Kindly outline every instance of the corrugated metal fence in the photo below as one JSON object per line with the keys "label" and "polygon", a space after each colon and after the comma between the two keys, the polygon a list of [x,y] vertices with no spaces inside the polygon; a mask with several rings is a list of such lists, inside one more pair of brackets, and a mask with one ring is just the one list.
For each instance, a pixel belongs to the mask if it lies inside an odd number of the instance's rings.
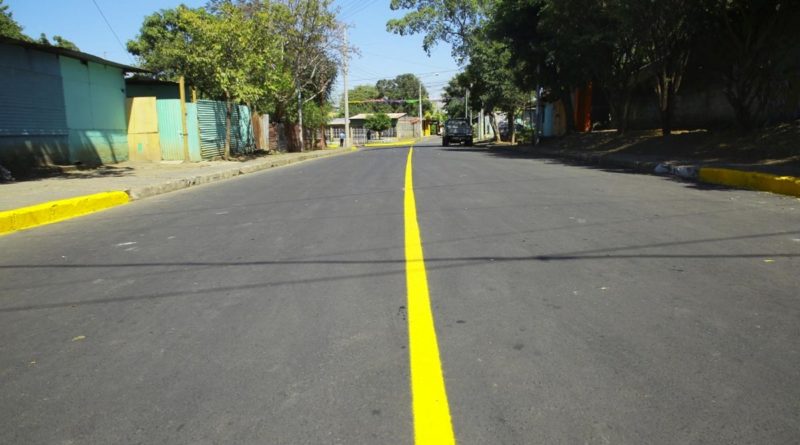
{"label": "corrugated metal fence", "polygon": [[[199,126],[200,140],[200,149],[203,160],[223,156],[226,136],[226,105],[224,101],[200,100],[197,103],[197,118]],[[231,124],[231,154],[235,155],[253,152],[256,148],[251,119],[251,114],[248,107],[241,105],[234,105],[232,109]]]}

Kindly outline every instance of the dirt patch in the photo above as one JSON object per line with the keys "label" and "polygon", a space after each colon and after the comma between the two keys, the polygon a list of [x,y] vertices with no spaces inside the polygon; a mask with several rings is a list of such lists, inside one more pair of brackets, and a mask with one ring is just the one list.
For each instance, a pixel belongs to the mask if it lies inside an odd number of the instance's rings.
{"label": "dirt patch", "polygon": [[546,140],[539,146],[545,148],[598,153],[599,154],[616,154],[692,161],[704,164],[720,163],[743,164],[800,168],[800,120],[770,127],[749,135],[743,135],[731,130],[682,130],[664,139],[658,130],[640,131],[632,131],[624,135],[619,135],[613,131],[573,134],[562,138]]}

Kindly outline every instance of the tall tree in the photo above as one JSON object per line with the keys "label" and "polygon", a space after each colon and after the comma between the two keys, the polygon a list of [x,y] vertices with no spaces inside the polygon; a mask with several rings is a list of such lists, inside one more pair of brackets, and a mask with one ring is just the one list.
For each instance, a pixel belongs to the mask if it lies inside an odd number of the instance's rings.
{"label": "tall tree", "polygon": [[725,93],[734,110],[737,121],[742,130],[749,131],[765,122],[766,110],[770,103],[781,97],[787,97],[780,85],[800,70],[800,47],[797,43],[797,30],[800,25],[800,2],[781,0],[715,0],[712,9],[712,24],[703,38],[703,56],[713,70],[719,73],[725,87]]}
{"label": "tall tree", "polygon": [[302,118],[303,104],[316,100],[321,95],[328,95],[336,76],[343,35],[341,26],[331,8],[332,0],[285,0],[277,3],[274,18],[278,32],[283,40],[283,45],[280,60],[284,69],[291,77],[292,83],[285,88],[275,92],[278,98],[276,110],[277,118],[285,120],[289,125],[287,136],[292,151],[302,150],[302,145],[296,137],[298,133],[294,129]]}
{"label": "tall tree", "polygon": [[424,50],[430,55],[431,49],[439,42],[444,42],[451,45],[453,55],[458,61],[462,62],[466,59],[471,37],[474,31],[479,28],[495,0],[391,0],[390,6],[391,10],[411,10],[400,19],[392,19],[387,22],[387,30],[396,34],[403,35],[424,34],[423,43]]}
{"label": "tall tree", "polygon": [[423,101],[422,106],[423,112],[428,112],[432,110],[432,105],[428,98],[428,94],[427,90],[416,75],[408,73],[396,76],[394,79],[381,79],[375,85],[378,91],[379,97],[393,100],[390,107],[393,112],[402,112],[412,115],[418,114],[418,101],[420,93]]}
{"label": "tall tree", "polygon": [[191,9],[183,6],[170,10],[165,10],[147,17],[136,39],[128,42],[128,50],[138,57],[146,68],[171,78],[183,76],[211,97],[223,98],[226,102],[226,133],[224,153],[226,159],[230,157],[232,107],[236,102],[252,103],[260,101],[281,83],[281,72],[270,71],[268,64],[278,56],[280,50],[279,41],[267,32],[270,19],[267,11],[260,11],[256,17],[245,17],[243,10],[229,2],[222,2],[211,12],[203,8]]}
{"label": "tall tree", "polygon": [[653,77],[661,120],[662,132],[663,136],[669,136],[672,131],[676,96],[681,86],[685,72],[705,15],[705,6],[703,0],[627,0],[625,10],[631,17],[635,30],[643,36],[644,50],[649,62],[649,69]]}

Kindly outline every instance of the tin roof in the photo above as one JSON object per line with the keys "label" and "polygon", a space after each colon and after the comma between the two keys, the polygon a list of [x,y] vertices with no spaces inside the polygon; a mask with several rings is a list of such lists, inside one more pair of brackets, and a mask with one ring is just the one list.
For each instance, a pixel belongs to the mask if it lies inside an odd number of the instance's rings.
{"label": "tin roof", "polygon": [[141,68],[123,64],[104,59],[90,54],[54,46],[25,41],[6,37],[0,37],[0,43],[18,46],[35,50],[73,58],[85,61],[89,61],[122,69],[125,72],[152,73],[149,71]]}

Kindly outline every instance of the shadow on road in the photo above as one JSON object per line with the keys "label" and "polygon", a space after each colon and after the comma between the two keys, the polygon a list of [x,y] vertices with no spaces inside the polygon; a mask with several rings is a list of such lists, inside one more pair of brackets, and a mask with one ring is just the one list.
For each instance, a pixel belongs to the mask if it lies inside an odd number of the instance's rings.
{"label": "shadow on road", "polygon": [[[158,268],[168,268],[167,272],[160,270],[154,273],[175,273],[173,269],[224,267],[263,267],[293,265],[358,265],[389,264],[399,266],[391,271],[338,275],[325,277],[291,280],[282,280],[233,286],[213,287],[199,290],[167,292],[145,295],[137,295],[53,303],[35,304],[0,308],[0,313],[5,313],[124,302],[153,300],[190,295],[237,291],[293,285],[371,278],[405,274],[405,258],[383,260],[367,259],[344,260],[334,259],[296,259],[252,261],[145,262],[139,263],[38,264],[0,265],[0,270],[28,271],[62,269]],[[482,265],[489,263],[578,261],[623,259],[725,259],[762,258],[800,258],[800,252],[757,252],[718,254],[663,253],[619,253],[627,251],[724,242],[741,240],[800,235],[800,231],[790,232],[777,232],[718,238],[711,238],[627,246],[527,256],[499,256],[437,257],[424,259],[428,270],[439,270]]]}

